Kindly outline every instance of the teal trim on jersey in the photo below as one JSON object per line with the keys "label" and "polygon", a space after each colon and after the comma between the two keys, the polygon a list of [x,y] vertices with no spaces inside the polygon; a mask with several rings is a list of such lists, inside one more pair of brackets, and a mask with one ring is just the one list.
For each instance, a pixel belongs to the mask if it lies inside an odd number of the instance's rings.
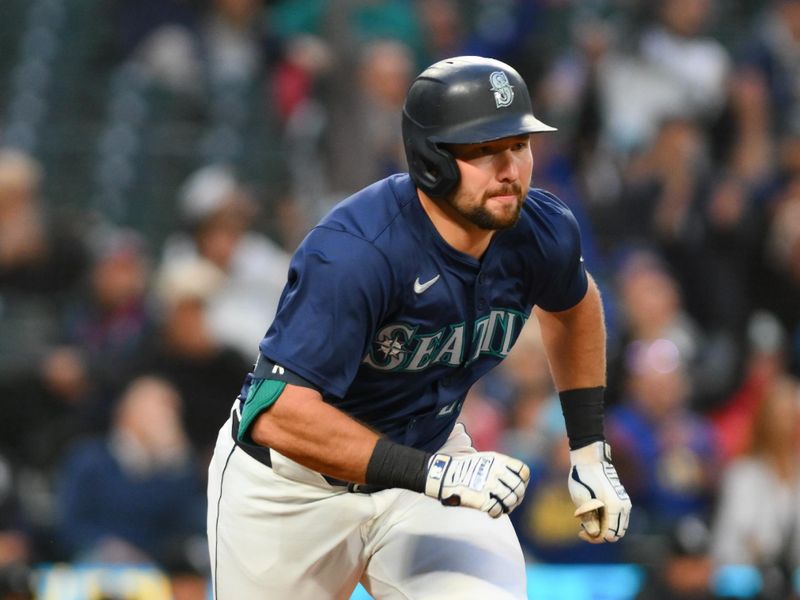
{"label": "teal trim on jersey", "polygon": [[248,393],[246,401],[243,408],[237,436],[240,442],[244,442],[253,443],[250,434],[249,429],[254,420],[265,410],[274,404],[283,391],[287,384],[283,381],[268,379],[258,379],[252,381]]}

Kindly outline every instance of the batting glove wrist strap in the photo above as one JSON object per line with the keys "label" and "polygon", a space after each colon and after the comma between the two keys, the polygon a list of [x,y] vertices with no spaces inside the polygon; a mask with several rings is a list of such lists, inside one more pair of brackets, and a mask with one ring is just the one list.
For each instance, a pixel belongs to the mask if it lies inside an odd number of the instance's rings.
{"label": "batting glove wrist strap", "polygon": [[610,451],[610,447],[608,443],[602,442],[595,442],[580,448],[576,449],[570,451],[571,465],[592,464],[604,461],[611,462]]}
{"label": "batting glove wrist strap", "polygon": [[509,513],[521,503],[530,475],[529,467],[518,460],[495,452],[478,452],[464,455],[436,454],[430,458],[425,487],[425,494],[439,500],[446,506],[464,506],[479,509],[496,518],[504,514]]}
{"label": "batting glove wrist strap", "polygon": [[614,542],[623,537],[628,527],[631,507],[631,502],[623,486],[611,461],[610,447],[607,443],[598,441],[570,452],[571,466],[568,488],[576,508],[574,516],[580,519],[582,530],[578,533],[581,538],[592,543]]}

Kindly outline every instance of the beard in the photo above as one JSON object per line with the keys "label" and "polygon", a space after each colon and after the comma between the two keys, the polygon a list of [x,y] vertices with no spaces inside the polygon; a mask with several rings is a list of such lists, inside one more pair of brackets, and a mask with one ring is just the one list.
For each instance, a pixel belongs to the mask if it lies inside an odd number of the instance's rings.
{"label": "beard", "polygon": [[[468,194],[459,194],[458,190],[445,197],[446,203],[460,216],[480,229],[492,231],[509,229],[515,226],[519,219],[525,196],[518,182],[484,194],[479,203],[470,206],[468,202]],[[501,213],[494,213],[487,208],[488,201],[492,196],[513,195],[518,199],[516,205],[508,210]]]}

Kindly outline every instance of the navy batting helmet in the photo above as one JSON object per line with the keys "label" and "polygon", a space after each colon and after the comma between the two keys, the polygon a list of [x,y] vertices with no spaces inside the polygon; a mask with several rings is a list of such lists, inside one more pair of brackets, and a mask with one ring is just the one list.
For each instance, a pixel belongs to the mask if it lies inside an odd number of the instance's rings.
{"label": "navy batting helmet", "polygon": [[527,86],[517,71],[501,61],[477,56],[462,56],[442,60],[430,66],[415,79],[407,94],[403,110],[402,127],[405,150],[410,174],[415,184],[431,197],[442,197],[451,192],[459,182],[459,171],[454,157],[441,145],[445,144],[480,143],[517,135],[555,130],[534,117]]}

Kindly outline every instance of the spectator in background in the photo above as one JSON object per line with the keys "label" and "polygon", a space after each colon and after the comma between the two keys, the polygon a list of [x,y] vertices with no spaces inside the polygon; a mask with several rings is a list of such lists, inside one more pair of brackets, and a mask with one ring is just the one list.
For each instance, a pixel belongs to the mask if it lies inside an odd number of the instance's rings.
{"label": "spectator in background", "polygon": [[691,366],[698,355],[701,338],[699,327],[686,312],[678,284],[658,255],[646,249],[632,249],[619,261],[616,272],[615,296],[622,316],[617,344],[609,349],[609,399],[613,405],[624,393],[624,380],[627,376],[627,351],[633,342],[651,343],[659,339],[669,340],[676,345],[687,364]]}
{"label": "spectator in background", "polygon": [[695,351],[687,356],[696,387],[695,408],[704,409],[717,406],[736,388],[739,369],[744,355],[744,328],[750,304],[747,290],[756,253],[759,217],[751,187],[732,170],[714,171],[708,131],[699,121],[680,118],[664,121],[652,144],[628,162],[624,175],[622,196],[614,211],[624,211],[625,219],[616,218],[609,211],[606,234],[617,237],[612,243],[618,246],[621,239],[650,245],[669,269],[681,294],[682,307],[695,323],[703,323],[695,331],[703,337],[694,343]]}
{"label": "spectator in background", "polygon": [[416,2],[422,41],[424,45],[425,61],[431,63],[452,56],[465,55],[466,36],[468,31],[466,20],[456,0],[425,0]]}
{"label": "spectator in background", "polygon": [[409,48],[398,42],[388,41],[376,41],[365,47],[360,58],[359,80],[363,107],[355,111],[363,120],[362,127],[366,135],[365,144],[353,143],[353,149],[364,153],[364,159],[368,158],[372,165],[372,172],[366,175],[366,179],[372,180],[384,177],[397,172],[407,170],[402,138],[400,118],[407,90],[413,78],[414,64]]}
{"label": "spectator in background", "polygon": [[132,59],[139,65],[158,89],[167,90],[186,103],[196,111],[197,107],[192,101],[202,106],[202,98],[207,88],[207,75],[203,61],[198,52],[197,29],[194,19],[190,23],[174,22],[161,24],[148,33],[140,42],[132,55]]}
{"label": "spectator in background", "polygon": [[778,379],[786,375],[787,363],[787,345],[786,334],[776,317],[765,311],[755,311],[747,322],[748,355],[743,368],[744,373],[740,386],[718,407],[709,415],[714,425],[721,455],[726,463],[748,451],[752,445],[753,423],[760,404],[768,389],[774,386]]}
{"label": "spectator in background", "polygon": [[[379,148],[383,153],[388,152],[384,142],[373,137],[377,134],[383,136],[395,126],[393,137],[399,137],[399,107],[419,65],[429,63],[419,60],[421,41],[419,20],[414,3],[396,0],[345,0],[339,3],[316,3],[317,34],[321,36],[334,59],[319,97],[326,108],[326,127],[322,140],[328,180],[328,196],[340,199],[390,171],[405,164],[402,155],[397,157],[397,143],[389,142],[388,155],[376,156],[369,154]],[[364,119],[369,114],[374,123],[365,129]],[[295,0],[280,2],[287,7],[300,4]],[[311,215],[310,220],[316,223],[316,216]],[[329,205],[320,209],[325,213]]]}
{"label": "spectator in background", "polygon": [[86,388],[80,369],[73,357],[59,351],[55,345],[61,341],[60,322],[65,304],[76,290],[86,271],[87,255],[84,243],[72,226],[56,218],[46,207],[40,193],[44,174],[40,164],[32,157],[18,150],[0,149],[0,416],[0,449],[20,465],[44,468],[55,455],[64,439],[74,433],[73,422],[74,408],[84,400]]}
{"label": "spectator in background", "polygon": [[704,336],[702,342],[693,342],[695,353],[686,355],[696,379],[698,405],[716,405],[733,388],[741,352],[739,331],[730,329],[731,321],[747,310],[746,301],[730,302],[724,291],[743,292],[737,287],[747,282],[747,265],[732,264],[739,256],[739,247],[726,245],[727,226],[737,243],[747,241],[747,231],[740,233],[736,228],[746,207],[737,208],[736,203],[747,205],[746,191],[734,186],[717,188],[707,211],[710,220],[704,223],[703,210],[713,172],[707,133],[697,121],[677,117],[663,122],[652,144],[630,159],[624,171],[622,195],[618,204],[604,209],[609,212],[605,234],[609,243],[618,249],[622,240],[627,243],[647,244],[668,267],[681,294],[682,309],[696,322],[702,322],[705,328],[696,330]]}
{"label": "spectator in background", "polygon": [[334,204],[352,192],[383,176],[406,169],[400,136],[399,117],[405,93],[417,66],[430,63],[423,46],[426,39],[421,33],[421,19],[428,19],[431,29],[441,32],[435,40],[448,44],[448,20],[456,16],[448,2],[417,3],[394,0],[347,0],[335,3],[282,0],[272,10],[274,29],[284,37],[285,58],[278,67],[275,79],[279,112],[285,119],[285,142],[290,158],[286,162],[290,172],[292,205],[286,205],[284,223],[289,229],[289,238],[295,245],[306,231]]}
{"label": "spectator in background", "polygon": [[65,445],[82,432],[84,411],[89,405],[93,388],[79,354],[66,346],[51,349],[46,355],[35,358],[28,371],[0,378],[0,452],[6,453],[19,468],[23,468],[31,475],[41,479],[42,488],[48,489],[47,480]]}
{"label": "spectator in background", "polygon": [[303,123],[292,123],[299,115],[310,113],[309,104],[314,104],[314,111],[324,110],[318,103],[317,97],[319,82],[332,66],[333,57],[328,46],[323,39],[316,35],[304,34],[288,38],[284,44],[284,51],[282,59],[276,67],[273,90],[274,96],[270,99],[275,105],[277,114],[287,128],[302,127]]}
{"label": "spectator in background", "polygon": [[713,529],[712,557],[717,565],[739,564],[752,565],[763,570],[766,598],[788,598],[790,594],[792,575],[800,565],[800,453],[800,381],[791,377],[782,377],[769,388],[761,401],[753,426],[752,447],[746,455],[733,461],[724,471]]}
{"label": "spectator in background", "polygon": [[731,130],[728,143],[729,147],[727,159],[730,165],[730,171],[755,190],[770,185],[775,175],[775,164],[776,138],[772,135],[768,92],[763,75],[753,68],[747,67],[736,71],[732,79],[730,97]]}
{"label": "spectator in background", "polygon": [[686,244],[684,264],[694,261],[695,267],[690,273],[684,289],[696,297],[693,303],[693,314],[704,326],[707,331],[727,331],[738,338],[743,336],[748,314],[752,310],[751,295],[748,291],[757,256],[763,217],[757,204],[753,186],[733,170],[732,164],[730,170],[726,168],[712,181],[700,204],[700,213],[697,217],[703,229],[703,234],[697,242]]}
{"label": "spectator in background", "polygon": [[328,151],[330,183],[332,190],[343,197],[375,180],[406,169],[400,126],[403,103],[415,71],[415,65],[410,48],[399,41],[387,40],[375,40],[360,47],[353,59],[353,72],[348,76],[353,86],[331,106],[329,131],[326,136]]}
{"label": "spectator in background", "polygon": [[156,275],[155,292],[160,312],[156,328],[144,342],[137,356],[131,360],[129,377],[125,381],[144,374],[155,374],[162,377],[176,387],[183,401],[182,424],[199,462],[205,464],[210,455],[217,436],[219,419],[226,419],[230,409],[230,398],[235,398],[242,384],[242,374],[252,365],[236,351],[218,341],[210,332],[208,306],[225,281],[225,273],[207,260],[190,257],[162,267]]}
{"label": "spectator in background", "polygon": [[[507,357],[498,367],[499,374],[508,387],[504,407],[507,419],[497,447],[499,451],[514,456],[520,456],[522,460],[537,462],[543,460],[555,429],[560,437],[562,433],[558,426],[558,420],[552,422],[553,412],[560,419],[560,411],[545,352],[538,320],[531,317],[525,324],[514,346]],[[491,372],[488,381],[493,381]]]}
{"label": "spectator in background", "polygon": [[284,58],[276,68],[273,91],[276,110],[283,123],[283,136],[281,141],[286,155],[285,163],[289,174],[289,195],[279,207],[283,247],[295,248],[330,203],[330,180],[323,140],[329,123],[328,109],[319,95],[333,66],[335,58],[325,40],[318,35],[302,34],[286,40]]}
{"label": "spectator in background", "polygon": [[[293,228],[306,232],[336,202],[352,191],[378,179],[406,168],[400,128],[402,106],[414,71],[414,61],[410,47],[401,42],[389,39],[375,39],[354,50],[350,70],[341,65],[343,57],[333,54],[335,49],[323,38],[305,35],[288,41],[286,59],[278,70],[279,102],[286,116],[285,141],[292,158],[288,162],[297,215],[302,224]],[[341,95],[328,99],[331,87],[347,86]]]}
{"label": "spectator in background", "polygon": [[782,176],[780,154],[792,146],[792,140],[800,136],[800,73],[797,68],[800,58],[800,4],[795,0],[775,0],[759,11],[739,46],[739,57],[731,91],[734,133],[731,160],[735,174],[749,183],[753,189],[762,195],[772,189]]}
{"label": "spectator in background", "polygon": [[65,326],[67,342],[80,347],[92,365],[102,362],[121,362],[129,359],[150,324],[151,316],[146,302],[151,272],[144,239],[139,233],[133,230],[99,225],[90,237],[91,256],[92,262],[84,295],[68,306]]}
{"label": "spectator in background", "polygon": [[599,73],[598,86],[605,142],[613,151],[624,155],[641,151],[651,144],[663,122],[668,119],[696,122],[703,127],[712,126],[721,116],[727,102],[727,87],[732,62],[724,46],[706,33],[713,5],[712,0],[662,0],[658,3],[656,19],[645,26],[640,35],[638,49],[616,53],[604,60]]}
{"label": "spectator in background", "polygon": [[149,275],[141,237],[133,232],[98,226],[92,232],[85,246],[90,249],[88,275],[70,298],[62,302],[57,334],[39,358],[23,374],[0,381],[0,394],[19,406],[7,410],[9,430],[4,440],[15,449],[15,455],[20,464],[49,472],[54,466],[66,444],[74,437],[88,430],[99,431],[108,427],[107,403],[101,401],[111,385],[119,381],[143,338],[151,318],[145,300]]}
{"label": "spectator in background", "polygon": [[133,380],[121,396],[114,412],[113,424],[107,437],[78,441],[67,454],[59,474],[59,535],[70,560],[81,562],[155,564],[167,570],[187,560],[186,553],[193,536],[202,537],[205,524],[205,501],[190,445],[181,424],[182,403],[178,391],[166,381],[155,377],[145,376]]}
{"label": "spectator in background", "polygon": [[264,26],[264,11],[262,3],[257,0],[213,0],[201,30],[201,41],[206,59],[209,79],[220,84],[246,84],[259,79],[267,63],[267,50]]}
{"label": "spectator in background", "polygon": [[86,252],[80,238],[70,225],[59,221],[46,211],[41,196],[41,187],[44,174],[40,165],[34,158],[20,151],[0,148],[0,300],[0,358],[3,372],[16,371],[16,373],[29,371],[58,335],[57,327],[59,311],[85,272]]}
{"label": "spectator in background", "polygon": [[795,0],[776,0],[766,4],[749,35],[744,37],[740,67],[740,73],[756,78],[755,83],[763,87],[770,132],[780,137],[787,133],[800,134],[800,73],[797,68],[800,57],[800,4]]}
{"label": "spectator in background", "polygon": [[790,179],[777,193],[769,209],[767,227],[763,241],[763,252],[753,284],[756,306],[769,311],[778,318],[789,337],[789,354],[790,368],[794,374],[800,375],[800,287],[800,174]]}
{"label": "spectator in background", "polygon": [[680,520],[690,515],[707,520],[712,507],[716,482],[715,473],[719,465],[717,445],[709,422],[689,409],[693,390],[678,346],[669,339],[661,338],[651,341],[639,340],[630,344],[626,351],[626,380],[623,401],[607,411],[606,434],[615,452],[614,459],[624,480],[633,482],[629,494],[637,511],[635,529],[657,535],[666,533]]}
{"label": "spectator in background", "polygon": [[624,211],[628,218],[618,221],[621,238],[641,242],[650,240],[659,245],[659,250],[667,251],[672,247],[678,247],[697,232],[692,217],[695,207],[695,200],[701,184],[708,175],[710,165],[705,132],[695,120],[679,117],[670,117],[659,122],[653,136],[652,142],[644,146],[640,152],[632,156],[625,169],[622,194],[619,209]]}
{"label": "spectator in background", "polygon": [[687,115],[707,123],[713,123],[726,105],[728,79],[731,68],[731,59],[725,47],[718,41],[706,34],[715,6],[714,0],[659,0],[658,5],[658,20],[644,30],[640,43],[641,58],[653,68],[661,71],[673,84],[682,88],[685,98],[680,108]]}
{"label": "spectator in background", "polygon": [[558,128],[569,154],[569,160],[582,195],[585,199],[597,234],[604,234],[605,218],[613,221],[615,212],[602,210],[608,205],[617,203],[620,192],[622,157],[613,147],[607,135],[604,108],[600,86],[604,70],[621,51],[618,47],[626,37],[618,21],[598,10],[597,6],[584,6],[584,10],[578,10],[568,25],[569,42],[551,62],[543,83],[542,96],[547,108],[547,113]]}
{"label": "spectator in background", "polygon": [[160,28],[169,25],[179,25],[188,29],[194,26],[197,17],[195,3],[191,0],[115,0],[112,4],[115,29],[115,38],[124,57],[136,50],[149,35]]}
{"label": "spectator in background", "polygon": [[179,207],[186,231],[174,234],[165,241],[161,267],[166,271],[171,270],[175,265],[199,258],[212,263],[223,276],[213,292],[207,297],[208,325],[211,334],[218,343],[232,347],[249,361],[256,355],[259,341],[274,315],[288,273],[289,255],[265,235],[256,231],[255,222],[258,211],[255,201],[229,168],[218,165],[211,165],[198,170],[187,179],[178,195]]}
{"label": "spectator in background", "polygon": [[[142,236],[133,230],[117,228],[108,224],[97,224],[89,238],[92,265],[82,293],[66,306],[61,345],[56,354],[66,367],[72,365],[72,370],[63,368],[61,389],[68,397],[70,388],[76,390],[70,395],[84,394],[94,401],[108,392],[107,388],[120,380],[153,323],[152,307],[147,302],[151,271]],[[95,411],[98,403],[90,401],[83,410],[83,426],[91,430],[104,430],[108,425],[108,414]]]}
{"label": "spectator in background", "polygon": [[[622,321],[619,343],[610,349],[609,365],[609,386],[613,389],[612,397],[619,395],[620,376],[624,371],[626,346],[632,341],[639,340],[653,341],[660,338],[669,339],[678,347],[686,366],[692,389],[692,408],[703,412],[717,406],[733,392],[741,375],[739,371],[743,351],[739,344],[739,330],[744,329],[745,323],[738,324],[734,331],[728,321],[725,328],[717,321],[697,318],[689,309],[689,302],[696,304],[702,301],[696,297],[701,293],[695,286],[688,290],[680,285],[681,279],[660,255],[650,251],[633,249],[620,262],[616,276]],[[705,283],[709,286],[721,283],[722,275],[712,271],[706,275]],[[702,264],[706,256],[695,259]],[[701,328],[699,323],[703,323],[708,329]],[[729,303],[740,305],[734,300]]]}
{"label": "spectator in background", "polygon": [[41,196],[41,187],[44,174],[40,165],[34,158],[22,152],[11,149],[0,149],[0,292],[36,295],[53,301],[62,300],[83,274],[86,262],[85,249],[77,233],[65,223],[57,221],[47,214]]}
{"label": "spectator in background", "polygon": [[121,41],[128,54],[137,61],[159,86],[176,94],[184,100],[195,100],[194,109],[207,109],[208,92],[231,86],[239,90],[253,90],[268,82],[271,67],[280,55],[279,42],[271,36],[267,26],[267,14],[262,3],[256,0],[215,0],[205,3],[194,3],[177,0],[152,2],[148,0],[144,6],[137,2],[124,1],[119,9],[119,28]]}
{"label": "spectator in background", "polygon": [[665,537],[656,550],[653,559],[648,560],[641,554],[637,555],[638,560],[645,563],[647,568],[644,582],[636,596],[636,600],[719,600],[722,596],[715,593],[714,574],[713,564],[708,554],[709,533],[707,524],[700,519],[689,517],[680,521]]}

